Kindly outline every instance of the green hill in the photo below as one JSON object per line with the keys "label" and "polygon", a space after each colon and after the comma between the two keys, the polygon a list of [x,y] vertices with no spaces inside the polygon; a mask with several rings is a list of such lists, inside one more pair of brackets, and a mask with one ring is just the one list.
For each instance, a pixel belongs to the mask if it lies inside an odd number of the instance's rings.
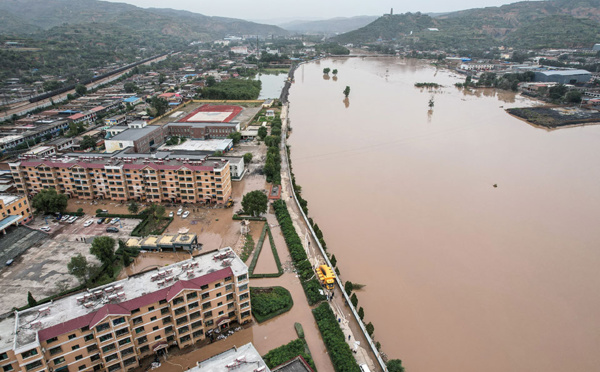
{"label": "green hill", "polygon": [[[444,14],[436,17],[432,17],[418,13],[409,13],[397,15],[385,15],[363,28],[339,36],[335,39],[342,43],[368,43],[378,41],[394,41],[407,44],[412,44],[419,48],[427,49],[448,48],[483,48],[504,45],[522,48],[561,47],[589,47],[600,39],[600,0],[552,0],[546,1],[519,2],[498,7],[479,8]],[[432,27],[440,31],[431,31]]]}

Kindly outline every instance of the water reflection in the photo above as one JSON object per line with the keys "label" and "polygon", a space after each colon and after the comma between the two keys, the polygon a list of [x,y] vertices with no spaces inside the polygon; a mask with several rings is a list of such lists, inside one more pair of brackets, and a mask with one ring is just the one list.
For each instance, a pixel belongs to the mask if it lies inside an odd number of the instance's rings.
{"label": "water reflection", "polygon": [[345,108],[349,108],[350,102],[348,97],[344,97],[346,98],[344,99],[343,102],[345,106]]}

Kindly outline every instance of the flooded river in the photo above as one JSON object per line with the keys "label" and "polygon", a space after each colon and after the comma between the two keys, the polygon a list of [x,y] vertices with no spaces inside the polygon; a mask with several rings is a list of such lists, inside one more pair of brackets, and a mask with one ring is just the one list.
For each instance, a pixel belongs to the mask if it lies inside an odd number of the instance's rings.
{"label": "flooded river", "polygon": [[[547,131],[533,127],[507,114],[503,108],[532,105],[531,101],[508,92],[487,90],[469,94],[452,86],[464,77],[413,60],[352,58],[313,62],[297,69],[290,93],[291,145],[294,170],[312,216],[322,229],[331,252],[336,255],[343,279],[367,285],[358,295],[360,305],[375,326],[375,337],[390,357],[402,359],[409,372],[592,371],[600,367],[600,295],[600,229],[596,227],[600,217],[600,125]],[[414,88],[414,82],[435,82],[445,86],[435,92]],[[339,69],[337,79],[323,77],[324,68]],[[347,85],[352,89],[347,101],[342,92]]]}

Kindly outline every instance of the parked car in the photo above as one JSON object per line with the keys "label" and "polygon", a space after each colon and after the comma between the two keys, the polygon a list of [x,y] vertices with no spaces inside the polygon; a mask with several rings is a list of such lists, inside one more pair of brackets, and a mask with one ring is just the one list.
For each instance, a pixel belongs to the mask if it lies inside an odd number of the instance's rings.
{"label": "parked car", "polygon": [[174,216],[174,212],[172,211],[171,211],[168,216],[171,218]]}
{"label": "parked car", "polygon": [[49,232],[51,228],[48,226],[44,226],[39,229],[42,231]]}
{"label": "parked car", "polygon": [[179,208],[177,212],[177,216],[180,216],[183,212],[183,208]]}
{"label": "parked car", "polygon": [[89,220],[85,222],[84,227],[88,227],[93,224],[93,220]]}
{"label": "parked car", "polygon": [[97,220],[97,224],[102,224],[104,222],[105,218],[100,218]]}
{"label": "parked car", "polygon": [[110,224],[112,222],[112,218],[108,217],[106,217],[104,221],[105,224]]}
{"label": "parked car", "polygon": [[78,218],[77,216],[73,216],[71,217],[66,221],[71,224],[77,220]]}
{"label": "parked car", "polygon": [[107,227],[106,230],[106,232],[113,233],[119,232],[119,229],[115,227]]}
{"label": "parked car", "polygon": [[6,266],[10,266],[14,261],[13,259],[9,259],[6,263]]}
{"label": "parked car", "polygon": [[106,214],[108,214],[108,210],[104,209],[101,211],[101,213]]}
{"label": "parked car", "polygon": [[119,222],[120,220],[120,218],[116,217],[112,219],[111,224],[115,224]]}
{"label": "parked car", "polygon": [[72,217],[69,215],[63,215],[61,219],[60,220],[61,222],[65,222],[70,218]]}
{"label": "parked car", "polygon": [[187,211],[183,213],[182,218],[187,218],[189,215],[190,213],[191,212]]}

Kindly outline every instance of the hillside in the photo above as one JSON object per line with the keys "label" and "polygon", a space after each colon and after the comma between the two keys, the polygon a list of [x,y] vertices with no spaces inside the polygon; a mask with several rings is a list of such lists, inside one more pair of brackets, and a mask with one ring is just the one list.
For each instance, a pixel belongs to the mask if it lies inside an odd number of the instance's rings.
{"label": "hillside", "polygon": [[[418,13],[409,13],[397,15],[386,15],[360,29],[338,36],[336,40],[343,43],[367,43],[379,40],[411,44],[424,49],[451,48],[483,48],[504,45],[521,48],[562,47],[589,47],[600,38],[600,0],[551,0],[545,1],[520,2],[498,7],[479,8],[444,14],[436,17],[432,17]],[[440,31],[429,31],[432,27]]]}
{"label": "hillside", "polygon": [[280,24],[279,26],[289,31],[305,33],[320,34],[331,35],[348,32],[363,27],[377,19],[377,16],[356,16],[358,17],[343,18],[343,17],[324,20],[312,21],[296,21]]}

